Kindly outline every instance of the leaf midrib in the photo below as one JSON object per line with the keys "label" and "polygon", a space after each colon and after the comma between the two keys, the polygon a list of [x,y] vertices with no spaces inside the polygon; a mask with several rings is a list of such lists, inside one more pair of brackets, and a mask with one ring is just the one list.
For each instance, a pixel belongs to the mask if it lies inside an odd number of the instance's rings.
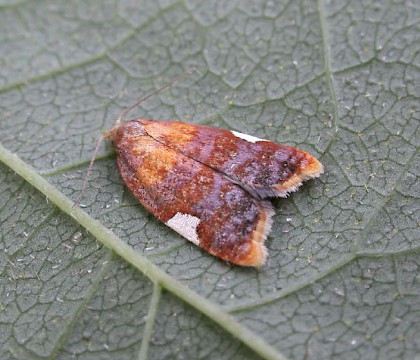
{"label": "leaf midrib", "polygon": [[63,212],[70,216],[93,235],[99,241],[141,272],[152,281],[161,286],[202,313],[244,344],[264,358],[268,359],[287,360],[280,352],[269,344],[265,340],[242,325],[233,317],[225,312],[218,306],[198,294],[163,271],[120,239],[112,232],[79,208],[74,206],[72,201],[36,172],[34,168],[27,164],[16,155],[5,148],[0,143],[0,160],[7,166],[47,197],[56,206]]}

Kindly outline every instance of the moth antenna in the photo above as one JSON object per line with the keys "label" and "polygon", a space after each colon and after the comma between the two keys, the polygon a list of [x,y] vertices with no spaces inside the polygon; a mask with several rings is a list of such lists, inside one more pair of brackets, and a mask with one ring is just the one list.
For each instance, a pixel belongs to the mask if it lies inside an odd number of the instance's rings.
{"label": "moth antenna", "polygon": [[73,207],[79,205],[80,201],[84,195],[85,191],[86,191],[91,174],[93,166],[101,145],[105,137],[106,136],[102,135],[97,142],[93,155],[90,161],[86,176],[83,182],[82,188],[79,195],[74,204]]}
{"label": "moth antenna", "polygon": [[133,104],[130,106],[119,115],[115,124],[115,127],[119,127],[121,124],[121,122],[126,115],[132,110],[148,99],[157,94],[170,87],[177,81],[181,78],[192,73],[195,69],[191,68],[178,75],[173,78],[160,88],[151,92],[143,97],[139,99]]}
{"label": "moth antenna", "polygon": [[[160,88],[151,92],[145,96],[139,99],[125,110],[119,115],[115,124],[113,128],[118,128],[121,124],[122,119],[132,110],[148,99],[173,85],[177,81],[181,78],[192,73],[196,68],[191,68],[178,75],[173,78],[168,82]],[[111,136],[111,130],[100,137],[97,143],[92,157],[90,161],[86,176],[83,182],[82,188],[79,195],[74,204],[73,207],[77,206],[80,202],[83,197],[88,185],[90,178],[93,166],[97,155],[104,138]]]}

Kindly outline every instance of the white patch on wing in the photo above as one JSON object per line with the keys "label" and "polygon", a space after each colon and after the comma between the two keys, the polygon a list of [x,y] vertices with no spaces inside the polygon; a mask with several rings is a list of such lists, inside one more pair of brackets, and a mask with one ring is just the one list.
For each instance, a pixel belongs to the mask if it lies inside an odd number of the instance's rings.
{"label": "white patch on wing", "polygon": [[170,219],[166,223],[167,227],[168,226],[193,243],[198,246],[200,242],[197,232],[197,228],[201,220],[197,217],[193,216],[189,214],[180,213],[178,212]]}
{"label": "white patch on wing", "polygon": [[234,131],[231,131],[232,134],[237,137],[252,143],[255,143],[259,141],[267,141],[269,140],[262,139],[246,134]]}

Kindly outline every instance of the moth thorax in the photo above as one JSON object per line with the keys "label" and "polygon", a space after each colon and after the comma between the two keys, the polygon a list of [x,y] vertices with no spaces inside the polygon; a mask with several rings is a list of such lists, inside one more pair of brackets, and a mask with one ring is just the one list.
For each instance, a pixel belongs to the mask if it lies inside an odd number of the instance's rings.
{"label": "moth thorax", "polygon": [[136,120],[130,120],[132,121],[128,121],[121,125],[114,131],[111,130],[111,136],[114,141],[114,143],[116,142],[123,137],[126,138],[136,138],[138,137],[147,135],[147,134],[144,128],[143,124]]}

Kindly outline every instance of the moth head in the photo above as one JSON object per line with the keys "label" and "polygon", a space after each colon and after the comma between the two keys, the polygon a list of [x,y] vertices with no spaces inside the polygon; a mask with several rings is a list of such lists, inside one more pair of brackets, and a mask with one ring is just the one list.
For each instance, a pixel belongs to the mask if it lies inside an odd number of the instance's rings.
{"label": "moth head", "polygon": [[90,176],[91,171],[96,157],[99,151],[101,145],[104,138],[110,138],[115,145],[117,143],[123,132],[126,134],[127,127],[132,129],[129,132],[131,131],[132,136],[141,136],[144,134],[144,130],[141,124],[137,122],[138,126],[133,126],[133,123],[137,123],[135,120],[129,121],[124,123],[123,120],[126,115],[132,110],[148,99],[173,85],[177,81],[184,76],[191,73],[193,69],[188,69],[179,75],[175,77],[168,82],[160,88],[146,95],[138,100],[133,104],[123,111],[117,119],[115,125],[107,132],[100,137],[97,143],[91,160],[89,165],[85,179],[82,186],[82,189],[74,205],[75,206],[79,204],[86,190]]}

